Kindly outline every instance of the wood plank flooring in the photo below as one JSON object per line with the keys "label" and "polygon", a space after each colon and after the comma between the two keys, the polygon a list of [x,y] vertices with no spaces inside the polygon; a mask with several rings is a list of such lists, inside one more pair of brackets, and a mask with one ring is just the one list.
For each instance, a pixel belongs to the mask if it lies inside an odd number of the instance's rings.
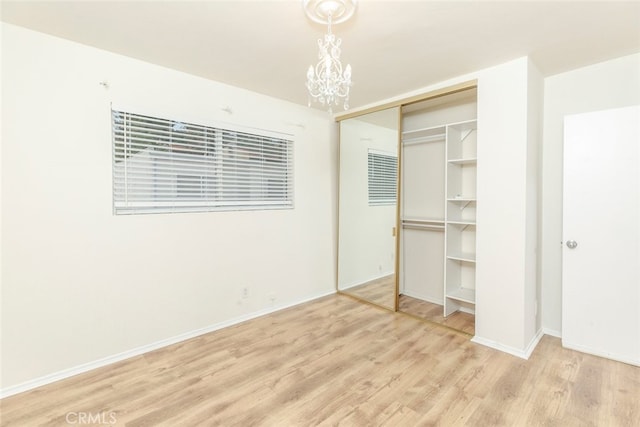
{"label": "wood plank flooring", "polygon": [[68,413],[114,414],[116,426],[314,426],[318,425],[387,426],[636,426],[640,425],[640,368],[564,349],[557,338],[544,337],[528,362],[470,342],[466,335],[359,302],[343,295],[335,295],[233,326],[21,394],[0,400],[1,426],[65,426]]}
{"label": "wood plank flooring", "polygon": [[342,292],[383,307],[387,308],[391,310],[395,310],[395,296],[396,292],[395,283],[395,276],[394,274],[386,276],[343,290]]}
{"label": "wood plank flooring", "polygon": [[399,311],[436,323],[444,325],[471,335],[475,335],[475,316],[471,314],[458,311],[446,317],[443,316],[443,306],[403,295],[399,296]]}
{"label": "wood plank flooring", "polygon": [[[471,335],[475,334],[475,316],[467,313],[457,312],[445,318],[443,315],[443,306],[431,303],[404,295],[400,295],[399,300],[399,311],[433,322],[447,326],[461,331]],[[389,309],[394,311],[395,301],[395,275],[389,275],[343,291],[344,293]]]}

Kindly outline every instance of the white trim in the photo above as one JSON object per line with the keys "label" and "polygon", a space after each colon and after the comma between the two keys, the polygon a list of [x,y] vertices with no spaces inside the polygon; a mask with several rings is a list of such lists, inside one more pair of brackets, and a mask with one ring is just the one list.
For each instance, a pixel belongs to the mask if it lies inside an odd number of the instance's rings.
{"label": "white trim", "polygon": [[471,308],[471,303],[465,302],[461,302],[461,303],[470,305],[469,307],[461,306],[457,309],[461,312],[473,315],[475,316],[475,308]]}
{"label": "white trim", "polygon": [[529,344],[525,350],[526,355],[526,359],[528,359],[531,355],[544,335],[543,329],[539,329],[536,334],[532,339]]}
{"label": "white trim", "polygon": [[587,346],[576,344],[563,340],[561,345],[565,348],[596,356],[601,357],[620,362],[640,367],[640,356],[636,359],[629,358],[628,356],[623,356],[612,353],[606,352],[601,351],[593,349]]}
{"label": "white trim", "polygon": [[471,342],[495,349],[512,355],[523,359],[527,359],[526,354],[523,350],[521,350],[508,346],[501,344],[501,343],[484,338],[475,336],[471,340]]}
{"label": "white trim", "polygon": [[17,385],[8,387],[0,390],[0,399],[20,393],[64,379],[108,365],[174,344],[253,319],[285,309],[337,293],[335,290],[311,297],[278,306],[267,308],[240,316],[205,327],[188,332],[129,350],[70,368],[43,376]]}
{"label": "white trim", "polygon": [[529,343],[526,348],[522,350],[502,344],[501,343],[484,338],[475,336],[471,339],[472,342],[486,346],[512,355],[523,359],[528,360],[531,355],[544,334],[541,328],[536,334]]}
{"label": "white trim", "polygon": [[558,338],[562,338],[562,334],[561,332],[554,329],[546,328],[542,327],[542,332],[546,335],[552,336]]}
{"label": "white trim", "polygon": [[359,281],[357,282],[340,285],[339,291],[343,291],[346,290],[366,284],[372,281],[378,280],[389,276],[393,274],[393,271],[391,271],[387,273],[381,273],[381,275],[370,278],[363,281]]}
{"label": "white trim", "polygon": [[422,300],[431,303],[438,305],[443,306],[443,301],[418,293],[410,291],[402,290],[401,294],[406,296],[409,297]]}

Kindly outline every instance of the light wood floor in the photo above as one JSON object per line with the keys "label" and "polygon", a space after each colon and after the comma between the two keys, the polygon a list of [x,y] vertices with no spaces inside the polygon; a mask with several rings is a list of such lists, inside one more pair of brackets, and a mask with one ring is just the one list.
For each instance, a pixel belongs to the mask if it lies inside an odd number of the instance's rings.
{"label": "light wood floor", "polygon": [[3,426],[65,425],[65,415],[70,412],[114,412],[118,426],[213,426],[304,426],[327,425],[364,426],[470,425],[475,426],[640,426],[640,368],[563,349],[558,338],[544,337],[528,362],[470,342],[466,335],[359,302],[345,296],[335,295],[250,321],[2,400],[0,406]]}
{"label": "light wood floor", "polygon": [[[457,312],[445,318],[443,315],[443,307],[439,305],[403,295],[399,296],[399,311],[433,322],[447,326],[464,332],[471,335],[475,334],[475,316],[467,313]],[[358,286],[347,289],[343,292],[372,303],[394,310],[395,302],[395,275],[390,275],[385,277],[368,282]]]}
{"label": "light wood floor", "polygon": [[343,292],[357,297],[364,300],[392,310],[395,310],[395,296],[396,292],[395,283],[395,277],[393,274],[377,279],[346,289]]}
{"label": "light wood floor", "polygon": [[475,316],[471,314],[458,311],[446,317],[443,316],[443,306],[424,301],[420,299],[409,297],[405,295],[400,295],[399,300],[399,311],[433,322],[444,325],[457,330],[464,332],[473,336],[475,333]]}

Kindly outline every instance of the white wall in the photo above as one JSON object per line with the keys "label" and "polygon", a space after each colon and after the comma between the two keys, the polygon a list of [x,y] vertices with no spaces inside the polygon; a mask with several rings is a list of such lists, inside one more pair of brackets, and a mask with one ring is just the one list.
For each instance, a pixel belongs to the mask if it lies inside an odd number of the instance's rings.
{"label": "white wall", "polygon": [[532,281],[528,274],[535,273],[535,259],[531,258],[531,243],[530,227],[535,218],[535,204],[531,205],[531,173],[536,171],[528,166],[531,142],[528,128],[529,124],[528,112],[533,101],[529,96],[529,60],[525,57],[484,71],[479,78],[478,91],[478,181],[477,240],[476,341],[524,356],[530,342],[535,319],[531,319],[528,306],[534,303],[528,300],[531,296],[531,286],[535,286],[535,274]]}
{"label": "white wall", "polygon": [[[336,125],[325,113],[2,23],[2,282],[2,389],[7,390],[25,382],[194,331],[334,292],[335,288],[336,159]],[[110,102],[182,120],[216,124],[223,122],[294,134],[295,210],[112,216]],[[107,90],[98,83],[105,79],[110,84]],[[248,288],[248,298],[242,299],[243,287]],[[221,110],[229,105],[232,115]]]}
{"label": "white wall", "polygon": [[[402,120],[402,128],[403,132],[445,125],[465,121],[472,120],[477,117],[477,104],[474,100],[477,92],[473,90],[469,90],[455,95],[456,99],[449,103],[444,103],[441,98],[436,99],[440,102],[427,101],[413,105],[408,108],[410,111],[406,112],[407,108],[404,109]],[[420,106],[425,104],[430,107],[426,108],[420,108]],[[430,104],[436,104],[431,107]]]}
{"label": "white wall", "polygon": [[[2,196],[3,181],[2,164],[2,156],[3,148],[2,139],[0,139],[0,310],[2,309],[1,303],[4,299],[2,282],[3,272],[3,245],[1,244],[3,237],[3,229],[2,225],[3,221],[2,216],[3,209]],[[0,30],[0,138],[2,137],[3,119],[2,121],[4,107],[3,96],[3,86],[1,83],[4,58],[1,47],[3,40],[3,32]],[[1,310],[0,312],[0,380],[1,381],[3,359],[2,348],[2,332],[3,318]],[[2,387],[0,383],[0,390]]]}
{"label": "white wall", "polygon": [[545,79],[544,120],[542,167],[542,239],[541,246],[542,324],[545,331],[560,336],[561,321],[562,231],[563,122],[565,115],[594,111],[640,104],[640,54],[634,54],[549,77]]}
{"label": "white wall", "polygon": [[540,232],[540,205],[541,189],[540,162],[542,146],[543,109],[544,101],[544,78],[533,62],[529,59],[527,74],[528,87],[527,102],[527,123],[526,194],[527,202],[526,237],[525,298],[525,343],[530,346],[541,331],[541,312],[539,308],[541,299],[541,287],[538,279],[539,273],[538,267]]}
{"label": "white wall", "polygon": [[346,289],[393,273],[395,268],[395,239],[392,235],[392,228],[396,226],[396,204],[390,205],[370,206],[368,202],[368,150],[373,149],[397,156],[398,140],[398,131],[354,118],[340,122],[340,188],[338,284],[339,289]]}

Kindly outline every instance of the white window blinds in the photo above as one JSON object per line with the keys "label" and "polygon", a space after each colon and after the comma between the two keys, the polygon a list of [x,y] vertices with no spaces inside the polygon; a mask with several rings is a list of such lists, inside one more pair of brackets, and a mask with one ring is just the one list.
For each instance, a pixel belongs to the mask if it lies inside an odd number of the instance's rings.
{"label": "white window blinds", "polygon": [[369,205],[375,206],[378,205],[388,205],[396,203],[397,181],[397,156],[392,154],[368,149],[368,193]]}
{"label": "white window blinds", "polygon": [[285,139],[193,124],[113,110],[112,115],[113,143],[113,185],[114,213],[119,214],[259,209],[273,209],[292,208],[293,201],[292,141]]}

